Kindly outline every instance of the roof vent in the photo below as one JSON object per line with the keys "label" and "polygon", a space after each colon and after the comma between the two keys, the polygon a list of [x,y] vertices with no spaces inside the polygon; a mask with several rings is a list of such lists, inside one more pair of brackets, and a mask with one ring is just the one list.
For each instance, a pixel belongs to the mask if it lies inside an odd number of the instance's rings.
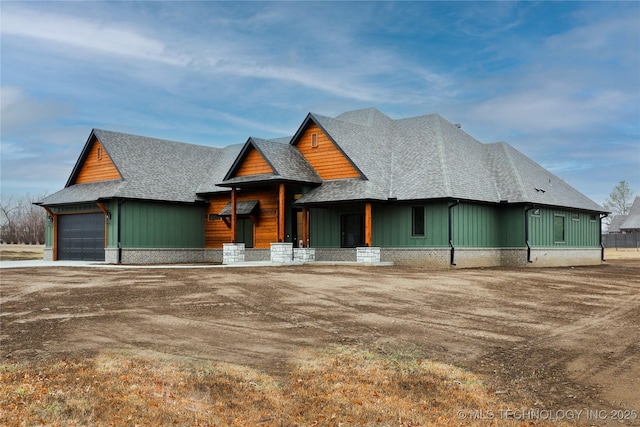
{"label": "roof vent", "polygon": [[460,129],[461,128],[461,124],[460,123],[456,123],[455,126],[456,127]]}

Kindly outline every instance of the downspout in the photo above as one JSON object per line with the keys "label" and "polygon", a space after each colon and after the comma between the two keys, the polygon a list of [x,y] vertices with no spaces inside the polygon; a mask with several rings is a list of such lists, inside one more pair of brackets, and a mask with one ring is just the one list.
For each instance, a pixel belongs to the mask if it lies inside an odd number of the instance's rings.
{"label": "downspout", "polygon": [[118,254],[118,258],[117,263],[120,264],[122,263],[122,253],[121,230],[121,217],[122,219],[121,211],[121,207],[125,202],[124,200],[120,200],[118,201],[117,212],[117,240]]}
{"label": "downspout", "polygon": [[453,241],[453,225],[452,208],[458,205],[461,201],[457,200],[453,204],[448,205],[448,237],[450,249],[450,265],[456,266],[455,259],[455,247]]}
{"label": "downspout", "polygon": [[599,215],[599,243],[601,250],[601,261],[603,262],[607,261],[605,259],[604,252],[605,254],[605,249],[604,245],[602,241],[602,219],[608,217],[608,213],[604,213]]}
{"label": "downspout", "polygon": [[525,238],[527,250],[527,263],[532,263],[531,256],[531,247],[529,239],[529,219],[528,212],[533,209],[535,209],[533,205],[525,209],[524,213],[525,229]]}

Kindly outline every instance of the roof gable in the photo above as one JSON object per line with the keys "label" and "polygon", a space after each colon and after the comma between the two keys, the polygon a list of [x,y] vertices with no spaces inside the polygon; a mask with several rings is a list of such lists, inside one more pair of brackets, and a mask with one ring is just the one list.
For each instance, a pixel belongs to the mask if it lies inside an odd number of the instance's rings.
{"label": "roof gable", "polygon": [[[42,205],[53,204],[92,202],[102,199],[120,198],[190,203],[201,201],[196,193],[198,187],[210,173],[210,169],[221,155],[224,149],[165,140],[116,132],[94,129],[64,189],[41,201]],[[105,181],[105,186],[98,183],[75,183],[86,157],[90,155],[94,139],[98,140],[119,172],[121,179],[117,181]],[[89,191],[97,188],[101,191]]]}
{"label": "roof gable", "polygon": [[355,178],[368,179],[362,171],[357,164],[345,151],[330,131],[323,126],[323,122],[318,115],[309,114],[298,131],[291,140],[291,145],[295,146],[323,180],[341,179],[348,178]]}
{"label": "roof gable", "polygon": [[[282,138],[271,140],[267,140],[251,137],[245,144],[231,167],[225,176],[223,181],[218,184],[222,186],[229,186],[243,184],[254,184],[266,182],[292,182],[316,184],[322,183],[322,179],[299,151],[293,146],[288,144],[290,138]],[[253,168],[244,168],[248,161],[253,161],[257,166]],[[238,173],[238,171],[245,171],[250,173]]]}
{"label": "roof gable", "polygon": [[103,145],[95,135],[92,131],[83,149],[65,186],[66,187],[75,184],[80,184],[94,182],[122,179],[122,176]]}
{"label": "roof gable", "polygon": [[256,147],[252,138],[249,138],[239,155],[236,161],[225,177],[225,180],[238,176],[242,176],[262,174],[274,174],[275,172],[272,166],[269,162]]}

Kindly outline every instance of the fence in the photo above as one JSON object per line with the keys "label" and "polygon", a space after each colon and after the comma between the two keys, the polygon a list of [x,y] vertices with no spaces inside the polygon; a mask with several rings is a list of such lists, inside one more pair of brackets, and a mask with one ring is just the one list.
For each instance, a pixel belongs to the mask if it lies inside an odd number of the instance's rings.
{"label": "fence", "polygon": [[602,234],[602,242],[606,248],[640,248],[640,233],[636,233],[622,234],[613,233],[611,234]]}

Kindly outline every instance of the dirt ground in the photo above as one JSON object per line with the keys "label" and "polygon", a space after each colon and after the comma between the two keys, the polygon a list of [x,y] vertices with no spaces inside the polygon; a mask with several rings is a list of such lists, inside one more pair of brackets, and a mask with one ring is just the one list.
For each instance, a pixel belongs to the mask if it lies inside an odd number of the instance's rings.
{"label": "dirt ground", "polygon": [[591,418],[587,425],[639,425],[640,407],[640,257],[622,257],[596,267],[537,269],[481,269],[434,271],[393,267],[311,266],[292,267],[183,269],[89,268],[38,268],[1,270],[0,333],[0,357],[7,362],[48,360],[54,358],[91,357],[102,351],[125,351],[169,357],[230,362],[261,369],[272,375],[283,375],[299,350],[324,347],[335,343],[352,344],[380,351],[390,348],[408,348],[423,357],[458,365],[480,376],[491,389],[508,401],[544,410],[582,409],[599,413],[600,419]]}

